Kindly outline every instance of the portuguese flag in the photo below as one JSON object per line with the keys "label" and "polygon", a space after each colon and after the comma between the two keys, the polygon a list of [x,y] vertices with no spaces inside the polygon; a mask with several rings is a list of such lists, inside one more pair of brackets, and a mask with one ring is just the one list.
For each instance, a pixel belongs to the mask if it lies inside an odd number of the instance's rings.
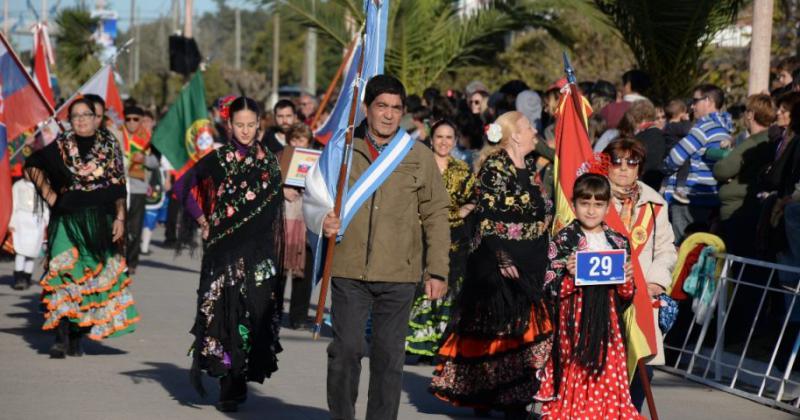
{"label": "portuguese flag", "polygon": [[[588,103],[579,93],[575,83],[569,83],[562,91],[558,109],[555,133],[556,138],[555,191],[556,215],[552,232],[556,232],[571,222],[576,217],[571,203],[574,183],[579,175],[588,171],[589,167],[595,160],[587,132],[587,120],[591,113],[591,108]],[[627,367],[630,381],[634,378],[634,372],[640,359],[646,360],[657,353],[656,328],[651,299],[648,294],[644,274],[638,260],[643,241],[627,230],[614,206],[611,207],[605,221],[611,228],[627,237],[631,245],[634,270],[635,295],[632,303],[623,314],[626,332]]]}
{"label": "portuguese flag", "polygon": [[182,90],[176,101],[172,104],[166,115],[159,122],[152,136],[151,144],[164,155],[176,171],[176,177],[179,177],[206,153],[212,149],[213,141],[206,105],[204,83],[201,72],[197,71],[190,81]]}

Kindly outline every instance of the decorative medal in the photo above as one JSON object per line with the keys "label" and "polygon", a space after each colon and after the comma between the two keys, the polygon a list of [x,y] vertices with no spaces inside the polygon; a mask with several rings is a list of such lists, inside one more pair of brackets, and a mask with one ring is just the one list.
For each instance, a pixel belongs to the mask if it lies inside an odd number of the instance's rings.
{"label": "decorative medal", "polygon": [[631,239],[633,247],[638,247],[646,242],[648,238],[648,235],[645,227],[641,226],[636,226],[633,230],[631,234]]}

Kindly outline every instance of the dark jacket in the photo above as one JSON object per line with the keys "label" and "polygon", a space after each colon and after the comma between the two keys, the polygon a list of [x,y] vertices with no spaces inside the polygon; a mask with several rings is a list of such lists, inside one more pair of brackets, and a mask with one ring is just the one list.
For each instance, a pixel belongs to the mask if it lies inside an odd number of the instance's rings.
{"label": "dark jacket", "polygon": [[662,170],[662,164],[667,150],[666,139],[661,129],[655,127],[651,127],[636,134],[634,137],[642,142],[646,150],[646,158],[644,164],[643,172],[640,178],[645,184],[656,190],[659,190],[664,177]]}
{"label": "dark jacket", "polygon": [[768,134],[766,130],[747,138],[738,145],[723,159],[715,163],[713,170],[714,177],[720,184],[719,195],[721,203],[720,214],[722,220],[727,220],[747,201],[755,205],[758,201],[756,195],[760,189],[758,185],[759,176],[771,162],[774,151],[768,139]]}

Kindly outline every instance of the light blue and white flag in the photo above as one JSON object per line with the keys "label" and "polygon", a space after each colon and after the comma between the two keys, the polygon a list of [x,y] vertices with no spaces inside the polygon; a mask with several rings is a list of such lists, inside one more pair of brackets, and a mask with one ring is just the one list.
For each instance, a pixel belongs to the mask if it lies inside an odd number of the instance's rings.
{"label": "light blue and white flag", "polygon": [[[366,20],[365,34],[363,40],[356,47],[339,97],[330,118],[317,133],[324,132],[331,136],[317,163],[307,174],[303,208],[304,216],[309,232],[309,241],[314,251],[314,280],[319,280],[322,249],[322,223],[326,214],[334,208],[337,183],[345,147],[345,139],[348,128],[350,109],[352,105],[353,84],[357,82],[360,97],[357,102],[356,116],[353,126],[358,126],[365,117],[362,107],[366,82],[375,76],[383,73],[389,9],[389,0],[378,1],[372,0],[365,0]],[[379,157],[353,186],[353,191],[358,193],[351,200],[346,187],[344,193],[341,236],[362,202],[372,194],[391,173],[414,143],[402,129]],[[361,77],[357,79],[357,65],[361,48],[364,48],[364,59]],[[351,155],[347,155],[348,169]]]}

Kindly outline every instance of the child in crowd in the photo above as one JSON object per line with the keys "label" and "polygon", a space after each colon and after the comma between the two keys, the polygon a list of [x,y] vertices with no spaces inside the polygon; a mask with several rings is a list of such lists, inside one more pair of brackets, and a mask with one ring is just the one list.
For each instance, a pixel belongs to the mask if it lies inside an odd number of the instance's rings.
{"label": "child in crowd", "polygon": [[15,282],[12,287],[16,290],[27,290],[31,285],[35,259],[41,255],[49,218],[49,208],[37,193],[34,184],[29,179],[26,171],[24,178],[20,179],[13,184],[12,193],[13,212],[9,224],[9,231],[12,236],[15,254],[15,265],[14,276]]}
{"label": "child in crowd", "polygon": [[[666,150],[669,151],[683,138],[688,134],[692,127],[692,124],[686,103],[682,100],[678,99],[673,99],[664,108],[664,112],[667,120],[663,130],[666,141]],[[686,184],[690,168],[690,163],[688,159],[679,169],[676,176],[677,183],[673,197],[679,202],[685,204],[689,204],[688,193],[688,188]]]}
{"label": "child in crowd", "polygon": [[622,334],[623,328],[621,316],[624,306],[632,300],[634,294],[633,271],[629,261],[625,266],[625,283],[617,285],[576,286],[574,279],[576,271],[576,251],[597,251],[619,249],[630,250],[627,238],[607,226],[603,221],[608,211],[611,197],[611,188],[606,176],[593,173],[580,175],[574,184],[573,203],[576,219],[557,233],[550,244],[548,254],[550,265],[545,277],[545,284],[555,297],[553,326],[555,324],[553,354],[546,367],[544,381],[536,398],[543,402],[542,419],[640,419],[639,413],[631,401],[626,363],[626,352]]}

